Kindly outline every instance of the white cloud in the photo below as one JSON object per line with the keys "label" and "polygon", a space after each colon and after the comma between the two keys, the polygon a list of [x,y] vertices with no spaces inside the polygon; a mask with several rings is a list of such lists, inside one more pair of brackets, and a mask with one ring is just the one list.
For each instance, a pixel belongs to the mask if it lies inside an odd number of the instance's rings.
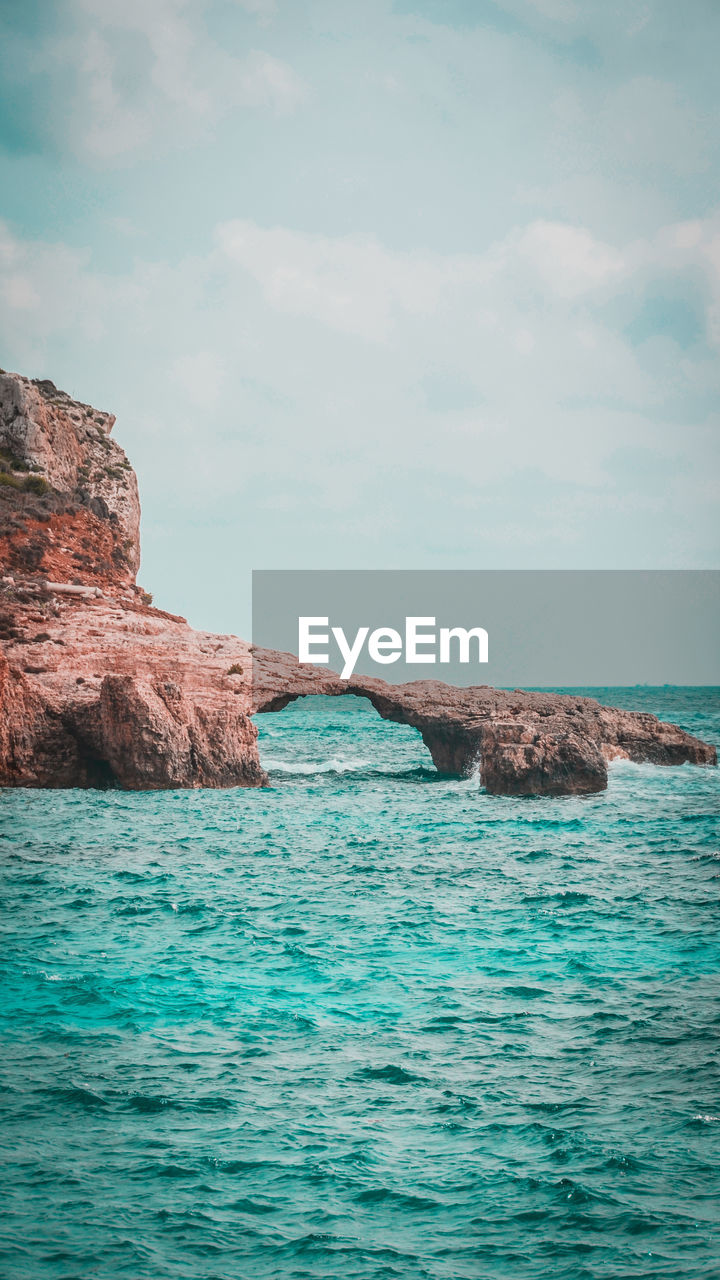
{"label": "white cloud", "polygon": [[259,283],[270,305],[289,313],[309,316],[341,331],[373,341],[384,341],[401,313],[420,316],[434,313],[447,287],[476,283],[493,270],[492,264],[473,257],[447,257],[388,251],[372,237],[351,236],[333,237],[306,234],[282,228],[264,229],[249,221],[236,220],[218,228],[218,243],[228,259],[249,273]]}
{"label": "white cloud", "polygon": [[2,283],[3,298],[6,306],[11,310],[20,311],[36,311],[40,305],[40,298],[28,276],[19,274],[7,274]]}
{"label": "white cloud", "polygon": [[[142,39],[151,54],[148,81],[161,97],[189,110],[205,114],[210,108],[211,86],[199,84],[196,68],[202,61],[202,37],[194,21],[194,10],[187,0],[154,0],[151,5],[144,0],[74,0],[81,14],[89,22],[89,37],[102,35],[108,48],[113,45],[119,32],[132,33]],[[127,75],[127,67],[118,56],[112,63],[113,70],[122,68]],[[111,68],[106,62],[105,71]],[[133,88],[137,93],[137,83]]]}
{"label": "white cloud", "polygon": [[25,364],[35,367],[48,342],[59,336],[65,339],[76,335],[84,341],[99,341],[112,314],[114,294],[118,308],[133,310],[140,318],[147,293],[140,274],[119,279],[94,272],[90,266],[90,252],[63,245],[22,239],[14,235],[6,224],[0,222],[0,290],[5,298],[7,328],[3,335],[6,345],[18,351],[20,372]]}
{"label": "white cloud", "polygon": [[623,253],[595,239],[587,229],[556,223],[538,221],[489,248],[484,254],[447,255],[390,251],[372,237],[351,236],[329,237],[292,231],[285,228],[265,229],[247,220],[237,220],[220,226],[217,239],[226,256],[258,281],[268,302],[281,311],[306,315],[333,327],[375,341],[385,340],[403,313],[419,318],[433,315],[452,296],[464,298],[476,317],[494,322],[496,300],[489,287],[492,281],[532,278],[548,295],[571,299],[606,285],[625,271]]}
{"label": "white cloud", "polygon": [[90,154],[105,158],[113,158],[135,149],[148,139],[151,124],[144,113],[123,103],[113,84],[115,67],[109,44],[98,32],[90,32],[79,48],[79,69],[86,99],[87,113],[82,133],[83,146]]}
{"label": "white cloud", "polygon": [[403,312],[414,317],[432,316],[453,296],[463,298],[475,317],[492,324],[497,319],[497,298],[490,285],[502,279],[504,289],[538,287],[548,296],[572,300],[608,284],[622,275],[627,267],[621,252],[595,239],[585,228],[539,221],[489,247],[484,254],[443,255],[389,251],[373,238],[356,236],[328,237],[291,231],[284,228],[267,229],[243,219],[221,225],[217,238],[224,254],[259,282],[268,301],[279,310],[306,315],[338,329],[377,341],[385,340]]}
{"label": "white cloud", "polygon": [[[224,258],[256,281],[269,305],[279,311],[308,317],[336,330],[378,343],[391,342],[393,334],[409,323],[440,326],[440,315],[454,317],[453,336],[461,347],[467,330],[506,329],[519,350],[532,350],[527,321],[534,307],[545,318],[549,308],[568,317],[578,308],[622,294],[639,294],[652,275],[696,270],[706,282],[709,308],[720,304],[720,222],[709,218],[662,227],[654,237],[617,247],[597,239],[587,228],[538,219],[477,254],[442,254],[390,251],[372,237],[312,235],[283,228],[264,228],[246,219],[220,225],[216,237]],[[597,347],[592,325],[572,324],[573,339]]]}
{"label": "white cloud", "polygon": [[[295,70],[283,60],[263,50],[243,48],[241,42],[233,49],[224,48],[211,37],[205,25],[205,6],[177,0],[70,0],[67,10],[68,26],[63,36],[57,33],[33,53],[32,68],[44,81],[53,74],[63,88],[63,108],[58,117],[64,128],[63,142],[85,160],[114,164],[153,144],[186,146],[189,140],[205,138],[228,111],[244,108],[286,114],[296,110],[308,95],[307,87]],[[260,0],[248,0],[245,6],[263,21],[271,17],[273,7]]]}
{"label": "white cloud", "polygon": [[514,252],[523,258],[536,272],[547,289],[561,297],[572,298],[607,284],[623,275],[625,265],[622,253],[610,246],[599,241],[585,228],[559,223],[538,221],[531,224],[505,252],[509,260]]}
{"label": "white cloud", "polygon": [[253,51],[242,61],[238,61],[235,68],[238,90],[238,99],[252,107],[269,107],[279,114],[291,113],[307,97],[307,88],[303,82],[287,64],[261,51]]}

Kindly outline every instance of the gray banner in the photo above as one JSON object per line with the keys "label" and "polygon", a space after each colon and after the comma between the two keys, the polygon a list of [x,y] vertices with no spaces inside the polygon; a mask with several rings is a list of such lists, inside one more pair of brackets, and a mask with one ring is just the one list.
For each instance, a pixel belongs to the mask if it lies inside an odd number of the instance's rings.
{"label": "gray banner", "polygon": [[[316,622],[305,628],[314,637],[313,654],[328,654],[326,668],[341,672],[355,643],[358,657],[351,659],[354,674],[378,676],[393,683],[432,678],[459,685],[488,684],[497,686],[720,685],[720,571],[434,571],[257,571],[253,573],[253,644],[299,655],[299,618],[327,619],[327,625]],[[479,662],[483,637],[469,639],[469,662],[460,662],[460,638],[443,641],[442,629],[480,629],[487,634],[487,662]],[[426,660],[411,663],[412,629],[426,637],[414,647]],[[374,660],[372,653],[395,656],[392,662]],[[443,646],[449,650],[449,662],[441,662]],[[407,623],[412,618],[435,619],[418,624]]]}

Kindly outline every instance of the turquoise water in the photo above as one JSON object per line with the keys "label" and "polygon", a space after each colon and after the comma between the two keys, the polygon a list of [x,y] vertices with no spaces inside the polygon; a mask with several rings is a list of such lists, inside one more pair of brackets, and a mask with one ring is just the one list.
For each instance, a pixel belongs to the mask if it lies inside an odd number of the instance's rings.
{"label": "turquoise water", "polygon": [[[261,1280],[266,1277],[431,1280],[711,1279],[720,1276],[720,1004],[718,770],[616,765],[606,794],[584,798],[534,800],[487,797],[476,781],[439,780],[414,730],[383,723],[364,701],[314,699],[262,718],[261,753],[273,783],[271,790],[150,794],[0,791],[3,1001],[0,1274],[4,1280]],[[720,690],[615,690],[606,700],[653,710],[720,742]]]}

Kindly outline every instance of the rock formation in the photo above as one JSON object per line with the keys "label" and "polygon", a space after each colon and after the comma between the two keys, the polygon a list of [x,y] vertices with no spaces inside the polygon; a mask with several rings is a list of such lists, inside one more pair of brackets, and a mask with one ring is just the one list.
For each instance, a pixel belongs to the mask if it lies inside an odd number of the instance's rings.
{"label": "rock formation", "polygon": [[0,373],[0,723],[0,785],[50,787],[115,785],[135,789],[264,785],[267,779],[259,761],[253,713],[280,709],[295,698],[312,694],[355,695],[367,698],[383,718],[417,727],[439,771],[461,775],[479,763],[486,790],[505,795],[589,793],[606,787],[608,761],[619,757],[662,764],[716,764],[716,749],[653,716],[605,708],[592,699],[545,693],[504,692],[487,687],[460,689],[429,680],[394,686],[380,680],[357,678],[344,682],[324,669],[301,665],[290,655],[257,650],[235,637],[194,631],[183,619],[153,608],[135,581],[139,560],[139,506],[135,474],[110,434],[115,418],[74,401],[52,385]]}
{"label": "rock formation", "polygon": [[48,381],[36,381],[0,371],[0,511],[4,572],[36,573],[60,582],[102,583],[103,579],[117,585],[134,582],[139,563],[139,533],[140,509],[136,476],[122,448],[109,436],[116,418],[73,400]]}
{"label": "rock formation", "polygon": [[200,786],[260,785],[266,780],[257,755],[255,727],[249,716],[249,681],[227,673],[234,664],[250,671],[249,646],[232,637],[195,632],[183,619],[149,607],[149,597],[137,585],[140,511],[135,473],[110,434],[115,417],[74,401],[51,384],[4,373],[0,375],[0,636],[0,784],[51,787],[117,785],[140,789]]}
{"label": "rock formation", "polygon": [[716,764],[716,750],[676,726],[660,722],[654,715],[604,707],[592,698],[543,692],[503,691],[488,686],[460,688],[433,681],[418,681],[394,686],[378,679],[355,677],[346,682],[315,667],[302,666],[289,655],[257,650],[253,654],[253,710],[262,711],[279,710],[295,697],[321,693],[337,696],[349,693],[367,698],[383,718],[418,728],[439,772],[462,775],[479,765],[482,783],[490,793],[512,795],[564,795],[601,791],[607,786],[609,761],[620,758],[663,765]]}

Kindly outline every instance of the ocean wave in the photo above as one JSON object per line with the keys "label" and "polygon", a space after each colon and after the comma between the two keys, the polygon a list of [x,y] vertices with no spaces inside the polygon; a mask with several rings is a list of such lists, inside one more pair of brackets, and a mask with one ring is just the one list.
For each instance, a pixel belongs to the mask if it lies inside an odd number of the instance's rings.
{"label": "ocean wave", "polygon": [[390,1063],[382,1066],[362,1068],[355,1073],[355,1078],[383,1082],[398,1085],[414,1084],[422,1081],[423,1077],[416,1074],[399,1065]]}
{"label": "ocean wave", "polygon": [[43,1091],[48,1097],[52,1097],[56,1103],[90,1109],[108,1107],[108,1100],[89,1086],[78,1083],[72,1083],[65,1087],[57,1087],[49,1088]]}
{"label": "ocean wave", "polygon": [[318,762],[278,760],[272,759],[264,759],[263,764],[269,773],[276,772],[290,775],[311,776],[326,774],[342,774],[362,771],[372,767],[373,762],[366,758],[342,759],[338,757],[333,757],[329,760]]}
{"label": "ocean wave", "polygon": [[440,1200],[411,1193],[405,1193],[386,1186],[379,1186],[360,1191],[356,1197],[358,1203],[371,1205],[387,1203],[394,1204],[401,1208],[413,1211],[434,1211],[443,1207]]}

